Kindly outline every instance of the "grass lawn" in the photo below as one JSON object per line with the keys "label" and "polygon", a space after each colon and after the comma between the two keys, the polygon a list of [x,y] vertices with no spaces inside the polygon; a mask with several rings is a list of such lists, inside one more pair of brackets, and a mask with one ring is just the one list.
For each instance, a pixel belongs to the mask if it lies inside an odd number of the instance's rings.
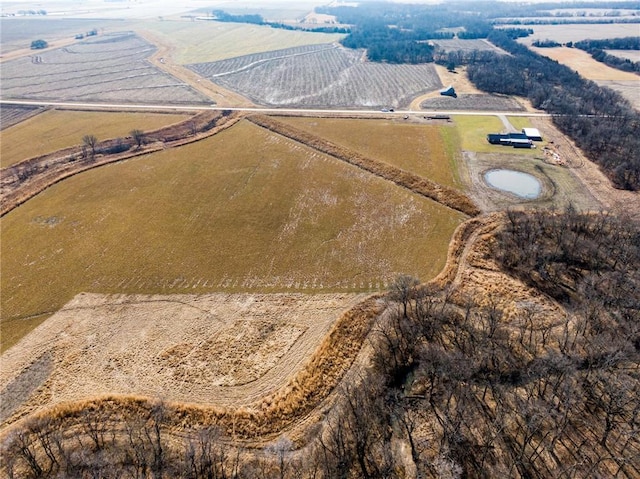
{"label": "grass lawn", "polygon": [[426,280],[436,275],[444,265],[448,244],[455,228],[464,220],[463,215],[370,174],[243,121],[232,128],[201,142],[92,170],[55,185],[2,218],[1,269],[2,347],[7,348],[6,338],[17,338],[16,329],[25,332],[24,319],[54,312],[80,292],[117,293],[174,293],[299,291],[303,292],[380,291],[400,273],[412,274]]}
{"label": "grass lawn", "polygon": [[[538,156],[541,154],[537,149],[517,149],[509,146],[495,145],[488,143],[486,136],[490,133],[499,133],[504,130],[504,126],[501,120],[496,116],[472,116],[454,115],[453,117],[462,141],[462,149],[468,151],[480,153],[503,153],[519,155]],[[516,128],[520,128],[520,121],[512,122],[512,125]],[[508,118],[512,120],[513,116]]]}
{"label": "grass lawn", "polygon": [[154,130],[164,126],[183,121],[188,115],[155,113],[132,113],[49,110],[26,120],[0,132],[0,149],[1,167],[5,167],[25,159],[55,151],[60,149],[82,144],[83,135],[93,134],[100,140],[128,136],[131,130],[138,129],[145,131]]}

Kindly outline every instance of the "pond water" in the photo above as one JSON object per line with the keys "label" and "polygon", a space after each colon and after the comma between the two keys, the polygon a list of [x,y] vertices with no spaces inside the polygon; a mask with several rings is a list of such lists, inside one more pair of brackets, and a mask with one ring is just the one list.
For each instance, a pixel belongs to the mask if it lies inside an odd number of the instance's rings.
{"label": "pond water", "polygon": [[497,169],[486,172],[484,176],[486,183],[492,187],[498,189],[512,193],[522,198],[529,199],[535,199],[541,194],[541,182],[533,176],[529,174],[518,171],[502,169]]}

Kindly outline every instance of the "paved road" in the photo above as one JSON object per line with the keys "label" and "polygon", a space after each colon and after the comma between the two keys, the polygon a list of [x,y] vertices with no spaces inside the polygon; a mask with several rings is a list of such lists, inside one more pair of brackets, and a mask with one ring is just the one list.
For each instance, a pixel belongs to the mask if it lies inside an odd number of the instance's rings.
{"label": "paved road", "polygon": [[253,108],[239,107],[220,107],[213,105],[178,105],[156,104],[130,104],[63,102],[20,100],[0,100],[0,105],[11,105],[44,106],[93,109],[140,110],[170,110],[177,111],[224,110],[263,113],[321,114],[329,116],[333,114],[396,116],[413,115],[460,115],[473,116],[504,115],[522,117],[550,117],[551,115],[546,113],[526,112],[480,111],[446,111],[424,110],[397,110],[393,112],[376,110],[328,109],[280,108],[267,108],[257,107]]}

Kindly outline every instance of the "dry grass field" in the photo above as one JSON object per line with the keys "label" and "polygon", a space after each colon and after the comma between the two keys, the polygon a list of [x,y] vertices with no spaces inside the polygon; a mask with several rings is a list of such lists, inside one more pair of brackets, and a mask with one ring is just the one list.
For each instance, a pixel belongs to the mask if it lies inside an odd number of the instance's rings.
{"label": "dry grass field", "polygon": [[[333,324],[345,311],[364,299],[364,294],[219,294],[165,296],[80,294],[24,340],[20,349],[12,349],[3,355],[3,367],[0,373],[0,422],[4,423],[17,409],[22,414],[48,408],[56,404],[104,395],[140,395],[163,398],[167,401],[237,407],[254,402],[284,386],[314,352]],[[35,358],[39,362],[37,375],[29,366]]]}
{"label": "dry grass field", "polygon": [[130,31],[109,34],[101,34],[63,48],[49,50],[4,62],[0,74],[4,98],[23,99],[62,100],[109,102],[191,104],[212,103],[207,97],[199,93],[187,84],[153,66],[147,60],[157,48]]}
{"label": "dry grass field", "polygon": [[374,158],[432,180],[440,184],[453,187],[461,187],[458,177],[459,143],[458,131],[448,125],[442,126],[409,123],[403,120],[363,120],[328,118],[283,117],[279,120],[358,152],[365,156]]}
{"label": "dry grass field", "polygon": [[184,65],[189,64],[211,62],[247,55],[308,45],[332,43],[341,39],[344,35],[291,31],[255,25],[214,22],[161,21],[163,22],[146,22],[133,28],[145,29],[163,38],[163,42],[173,46],[171,54],[173,62]]}
{"label": "dry grass field", "polygon": [[351,50],[332,44],[291,48],[214,62],[189,65],[192,70],[215,83],[249,98],[257,104],[280,107],[290,106],[313,107],[372,108],[408,106],[412,99],[421,94],[441,88],[441,83],[433,64],[400,65],[366,62],[363,51]]}
{"label": "dry grass field", "polygon": [[69,147],[82,144],[83,135],[94,135],[100,140],[128,136],[133,129],[149,131],[183,121],[189,116],[185,114],[155,113],[133,113],[75,111],[61,110],[50,110],[20,123],[0,132],[0,164],[3,168],[25,159],[41,155]]}
{"label": "dry grass field", "polygon": [[206,140],[183,147],[92,170],[55,185],[1,218],[3,348],[11,331],[23,328],[23,319],[51,314],[80,292],[165,294],[176,293],[303,291],[310,292],[381,290],[401,272],[427,279],[435,275],[443,266],[449,238],[464,216],[366,172],[243,121],[232,128]]}
{"label": "dry grass field", "polygon": [[610,88],[616,91],[629,101],[631,105],[640,111],[640,94],[638,94],[640,86],[640,80],[635,80],[631,81],[597,81],[598,85]]}
{"label": "dry grass field", "polygon": [[590,54],[577,48],[558,47],[552,48],[539,48],[531,47],[531,49],[541,55],[546,56],[563,64],[576,71],[581,75],[589,80],[622,81],[633,81],[640,82],[640,76],[630,72],[625,72],[611,67],[592,58]]}

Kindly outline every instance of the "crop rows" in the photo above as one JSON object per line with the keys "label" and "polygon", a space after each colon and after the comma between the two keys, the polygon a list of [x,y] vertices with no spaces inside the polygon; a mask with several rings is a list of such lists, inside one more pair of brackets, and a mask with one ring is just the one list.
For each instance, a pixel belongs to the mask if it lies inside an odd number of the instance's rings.
{"label": "crop rows", "polygon": [[503,50],[497,47],[486,40],[482,39],[451,39],[447,40],[434,40],[433,43],[439,48],[447,52],[454,51],[461,51],[465,52],[478,51],[492,51],[498,53],[505,53]]}
{"label": "crop rows", "polygon": [[185,83],[158,69],[146,60],[155,50],[154,46],[132,33],[124,32],[104,36],[67,47],[37,54],[5,63],[1,73],[3,96],[13,98],[33,98],[55,100],[115,101],[185,103],[200,103],[209,101]]}
{"label": "crop rows", "polygon": [[411,99],[420,94],[441,87],[441,82],[432,64],[412,65],[394,65],[365,62],[361,51],[350,50],[338,47],[325,46],[303,49],[297,48],[247,56],[218,62],[189,65],[192,70],[216,83],[250,98],[257,103],[274,106],[335,107],[400,107],[408,105]]}
{"label": "crop rows", "polygon": [[430,98],[422,102],[420,106],[424,109],[451,110],[471,110],[494,111],[524,111],[524,107],[517,102],[514,98],[509,97],[485,94],[463,94],[455,98],[441,96],[441,97]]}
{"label": "crop rows", "polygon": [[4,129],[14,125],[40,112],[42,108],[25,106],[19,106],[3,106],[0,110],[0,129]]}

